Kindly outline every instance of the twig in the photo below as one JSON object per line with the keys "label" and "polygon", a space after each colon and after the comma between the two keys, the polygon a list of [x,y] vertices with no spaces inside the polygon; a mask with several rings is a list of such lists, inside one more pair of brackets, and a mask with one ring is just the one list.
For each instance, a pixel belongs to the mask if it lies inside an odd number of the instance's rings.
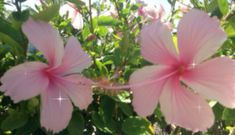
{"label": "twig", "polygon": [[232,11],[223,18],[223,20],[228,20],[234,16],[235,16],[235,9],[232,10]]}
{"label": "twig", "polygon": [[91,31],[93,35],[94,33],[94,29],[93,24],[92,13],[91,4],[91,0],[89,0],[89,14],[91,26]]}

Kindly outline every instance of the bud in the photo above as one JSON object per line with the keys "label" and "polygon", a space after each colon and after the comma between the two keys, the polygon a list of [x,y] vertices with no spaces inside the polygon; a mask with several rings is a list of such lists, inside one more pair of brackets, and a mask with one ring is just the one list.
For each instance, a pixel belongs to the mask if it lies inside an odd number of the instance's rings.
{"label": "bud", "polygon": [[86,40],[88,41],[92,41],[96,39],[96,35],[94,34],[92,34],[88,36]]}

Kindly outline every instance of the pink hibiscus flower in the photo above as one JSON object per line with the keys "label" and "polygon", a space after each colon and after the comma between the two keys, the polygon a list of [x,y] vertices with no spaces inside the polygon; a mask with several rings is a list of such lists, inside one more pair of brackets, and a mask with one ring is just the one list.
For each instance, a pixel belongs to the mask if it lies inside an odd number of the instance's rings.
{"label": "pink hibiscus flower", "polygon": [[74,28],[80,30],[78,29],[82,29],[83,27],[83,20],[82,16],[79,12],[78,8],[72,3],[67,1],[66,4],[63,5],[60,9],[59,14],[62,16],[66,15],[68,12],[68,18],[72,19],[71,20],[71,23]]}
{"label": "pink hibiscus flower", "polygon": [[160,21],[164,22],[165,25],[168,26],[169,29],[173,29],[172,23],[168,21],[167,22],[164,18],[165,12],[165,10],[161,4],[160,5],[156,7],[156,6],[149,5],[145,6],[141,6],[138,10],[138,13],[139,15],[144,17],[144,21],[151,20],[151,21],[162,20]]}
{"label": "pink hibiscus flower", "polygon": [[[209,99],[216,100],[226,107],[235,108],[235,61],[229,58],[224,57],[214,58],[210,60],[207,60],[222,44],[226,39],[226,35],[219,26],[219,22],[215,19],[211,18],[204,12],[197,10],[191,10],[183,17],[178,27],[178,51],[174,47],[169,29],[159,21],[154,22],[148,25],[143,28],[140,35],[141,41],[141,52],[144,58],[150,62],[157,65],[147,66],[140,69],[133,73],[130,78],[130,86],[132,86],[133,96],[133,106],[138,115],[145,117],[153,113],[159,101],[160,103],[160,108],[167,122],[183,127],[194,132],[207,130],[214,123],[214,116],[210,107],[205,99]],[[135,84],[142,83],[143,85],[134,87]]]}
{"label": "pink hibiscus flower", "polygon": [[30,19],[23,24],[22,29],[28,38],[29,42],[33,44],[36,48],[42,52],[48,61],[49,65],[39,62],[27,62],[16,66],[7,71],[1,79],[2,85],[0,89],[2,91],[7,95],[11,97],[15,103],[31,98],[40,94],[41,96],[41,117],[40,121],[42,126],[48,130],[56,133],[66,128],[71,118],[73,107],[71,101],[78,107],[85,110],[92,101],[92,93],[91,89],[92,81],[89,80],[76,73],[78,73],[85,68],[86,68],[91,64],[91,60],[86,52],[84,52],[75,37],[70,37],[64,50],[62,39],[59,37],[59,33],[48,24],[43,22]]}
{"label": "pink hibiscus flower", "polygon": [[138,10],[139,15],[140,15],[148,19],[149,17],[151,20],[155,20],[162,19],[163,16],[165,11],[162,5],[159,5],[158,7],[150,5],[146,5],[148,6],[141,6]]}

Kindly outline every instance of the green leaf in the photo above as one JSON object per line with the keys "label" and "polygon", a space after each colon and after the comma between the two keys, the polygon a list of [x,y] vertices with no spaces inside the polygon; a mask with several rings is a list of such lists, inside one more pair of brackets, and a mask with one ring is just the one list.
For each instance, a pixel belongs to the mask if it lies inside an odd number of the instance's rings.
{"label": "green leaf", "polygon": [[[0,59],[4,58],[4,57],[10,50],[10,49],[9,45],[4,45],[0,46]],[[0,32],[0,36],[1,38],[1,34]]]}
{"label": "green leaf", "polygon": [[138,58],[140,55],[140,48],[132,48],[134,49],[130,52],[128,58],[130,59],[128,59],[130,63],[135,64],[133,65],[138,65],[139,63],[139,59]]}
{"label": "green leaf", "polygon": [[113,60],[115,66],[118,66],[122,64],[122,57],[121,53],[122,53],[120,48],[118,48],[114,50],[113,57],[114,57]]}
{"label": "green leaf", "polygon": [[99,26],[101,27],[98,27],[97,31],[99,35],[104,37],[105,36],[107,35],[108,31],[109,30],[105,27],[103,26]]}
{"label": "green leaf", "polygon": [[[202,7],[202,3],[198,0],[190,0],[191,4],[192,3],[194,7],[200,9]],[[173,0],[174,2],[175,5],[176,0]]]}
{"label": "green leaf", "polygon": [[225,27],[225,31],[229,37],[231,37],[235,36],[235,26],[234,26],[231,24],[227,24]]}
{"label": "green leaf", "polygon": [[212,12],[218,8],[218,5],[217,0],[212,0],[209,4],[207,8],[209,12]]}
{"label": "green leaf", "polygon": [[39,105],[39,101],[36,97],[31,99],[28,101],[28,109],[37,107]]}
{"label": "green leaf", "polygon": [[225,24],[225,31],[229,37],[234,37],[235,35],[235,16],[231,17],[228,21],[229,22]]}
{"label": "green leaf", "polygon": [[97,128],[101,131],[105,133],[110,133],[111,135],[112,131],[108,128],[106,127],[104,122],[102,118],[102,116],[100,116],[97,112],[93,112],[92,115],[92,122],[95,124],[96,128]]}
{"label": "green leaf", "polygon": [[0,32],[3,33],[19,44],[23,44],[24,42],[23,37],[20,31],[14,28],[14,26],[13,28],[11,24],[2,18],[0,18]]}
{"label": "green leaf", "polygon": [[99,128],[102,127],[100,128],[104,127],[104,123],[103,123],[102,119],[97,112],[93,112],[92,115],[92,119],[94,124]]}
{"label": "green leaf", "polygon": [[90,34],[90,32],[89,25],[85,25],[82,31],[82,36],[84,40],[86,40]]}
{"label": "green leaf", "polygon": [[40,126],[39,119],[40,121],[39,117],[32,117],[32,119],[29,119],[27,123],[28,124],[26,124],[22,127],[18,129],[17,130],[15,134],[13,135],[32,135]]}
{"label": "green leaf", "polygon": [[58,15],[60,6],[59,4],[54,4],[50,6],[45,8],[45,9],[32,17],[35,19],[42,20],[46,21],[49,21],[57,15]]}
{"label": "green leaf", "polygon": [[234,121],[235,119],[235,109],[231,109],[225,108],[223,112],[222,118],[223,120]]}
{"label": "green leaf", "polygon": [[116,102],[129,103],[131,103],[130,97],[130,93],[126,91],[121,91],[123,92],[119,92],[117,96],[112,97]]}
{"label": "green leaf", "polygon": [[0,0],[0,15],[4,9],[4,0]]}
{"label": "green leaf", "polygon": [[2,122],[1,127],[4,130],[13,130],[19,128],[23,126],[27,123],[28,119],[28,115],[27,114],[23,112],[18,112],[14,111],[12,112],[11,112],[7,118]]}
{"label": "green leaf", "polygon": [[0,33],[0,40],[12,46],[13,46],[13,48],[19,47],[20,45],[18,42],[13,39],[8,35],[1,32]]}
{"label": "green leaf", "polygon": [[116,131],[116,123],[113,119],[113,118],[115,107],[116,106],[114,100],[107,96],[104,96],[101,98],[100,111],[101,112],[103,113],[102,119],[103,118],[105,124],[105,128],[106,127],[111,131],[113,132],[111,133],[115,133]]}
{"label": "green leaf", "polygon": [[119,22],[116,18],[115,20],[112,16],[99,16],[98,19],[98,25],[103,26],[114,26],[118,24],[119,24]]}
{"label": "green leaf", "polygon": [[142,118],[138,117],[132,117],[127,119],[126,119],[122,125],[122,128],[123,132],[127,135],[151,135],[153,134],[150,128],[151,126],[150,122],[149,122],[146,120]]}
{"label": "green leaf", "polygon": [[104,113],[104,117],[108,120],[112,119],[112,116],[115,108],[115,104],[114,99],[113,101],[110,97],[106,96],[103,96],[101,100],[101,104],[100,105]]}
{"label": "green leaf", "polygon": [[36,107],[40,106],[39,105],[39,101],[36,97],[31,99],[27,102],[27,108],[30,113],[36,113],[37,111]]}
{"label": "green leaf", "polygon": [[25,10],[21,12],[12,12],[12,15],[16,21],[17,20],[23,22],[27,20],[29,16],[29,10]]}
{"label": "green leaf", "polygon": [[120,108],[125,115],[129,116],[133,115],[133,111],[130,105],[125,103],[117,102],[119,103],[117,103]]}
{"label": "green leaf", "polygon": [[113,121],[114,114],[114,110],[116,105],[115,104],[114,100],[107,96],[102,96],[100,99],[100,106],[98,110],[98,112],[93,112],[92,115],[92,120],[96,127],[101,131],[105,133],[116,134],[117,130],[118,130],[117,126],[117,122],[114,120]]}
{"label": "green leaf", "polygon": [[218,5],[220,10],[223,15],[226,15],[228,13],[229,9],[228,1],[226,0],[217,0]]}
{"label": "green leaf", "polygon": [[72,116],[72,118],[68,126],[68,131],[70,135],[83,135],[83,131],[85,126],[85,121],[83,117],[80,112],[74,112]]}
{"label": "green leaf", "polygon": [[81,0],[67,0],[70,2],[76,4],[76,7],[77,5],[79,10],[82,6],[86,6],[86,3]]}
{"label": "green leaf", "polygon": [[213,106],[213,110],[216,120],[220,120],[223,114],[224,107],[218,103],[215,103],[217,104]]}
{"label": "green leaf", "polygon": [[16,55],[20,56],[20,54],[22,54],[26,51],[25,42],[23,39],[23,37],[22,33],[18,30],[17,30],[13,27],[12,26],[10,23],[1,18],[0,19],[0,40],[5,43],[9,45]]}
{"label": "green leaf", "polygon": [[233,25],[235,28],[235,16],[233,16],[229,19],[229,23]]}
{"label": "green leaf", "polygon": [[108,74],[108,70],[104,64],[100,61],[99,60],[95,60],[95,64],[96,64],[102,76],[103,75],[107,75]]}

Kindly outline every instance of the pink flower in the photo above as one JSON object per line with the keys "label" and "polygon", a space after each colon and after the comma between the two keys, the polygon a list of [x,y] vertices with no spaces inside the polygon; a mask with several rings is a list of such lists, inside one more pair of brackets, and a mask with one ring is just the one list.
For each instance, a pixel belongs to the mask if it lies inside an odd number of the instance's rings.
{"label": "pink flower", "polygon": [[154,20],[161,19],[165,11],[162,5],[161,5],[158,7],[148,5],[146,6],[141,6],[138,10],[139,15],[144,16],[142,17],[148,18],[152,20]]}
{"label": "pink flower", "polygon": [[79,12],[79,11],[76,6],[77,5],[72,4],[74,3],[66,2],[66,4],[61,7],[59,12],[61,16],[63,16],[67,14],[68,12],[68,18],[71,19],[72,25],[75,29],[82,29],[83,27],[83,20],[82,16]]}
{"label": "pink flower", "polygon": [[226,35],[219,26],[219,22],[214,19],[209,17],[206,13],[198,10],[191,10],[183,17],[178,27],[178,51],[174,47],[169,29],[159,21],[154,22],[148,25],[143,28],[140,35],[141,39],[141,52],[144,58],[150,62],[157,65],[143,67],[143,68],[133,73],[130,78],[130,86],[133,86],[137,83],[145,82],[145,84],[137,87],[132,87],[133,95],[133,106],[138,115],[143,116],[147,116],[153,113],[159,101],[161,110],[167,122],[186,128],[195,132],[200,131],[204,131],[212,125],[214,121],[214,116],[210,107],[204,98],[220,101],[219,102],[226,107],[235,108],[235,61],[226,57],[214,58],[208,61],[208,59],[222,44],[226,39]]}
{"label": "pink flower", "polygon": [[36,48],[42,52],[48,61],[49,65],[39,62],[27,62],[16,66],[7,71],[1,79],[2,85],[0,89],[7,95],[11,97],[15,103],[31,98],[40,94],[41,96],[41,117],[40,121],[42,126],[51,131],[58,132],[66,128],[70,120],[73,109],[71,101],[78,107],[85,110],[92,101],[92,93],[91,89],[92,81],[89,80],[76,73],[78,73],[85,68],[86,68],[91,64],[91,60],[86,52],[84,52],[75,37],[70,37],[64,50],[62,39],[59,37],[59,33],[48,24],[43,22],[30,19],[23,24],[22,29],[28,38],[29,42],[33,44]]}
{"label": "pink flower", "polygon": [[148,20],[149,18],[151,21],[162,20],[160,21],[164,22],[164,24],[168,26],[169,29],[173,29],[172,23],[163,19],[163,17],[165,13],[165,11],[162,5],[161,5],[158,7],[148,5],[146,6],[142,6],[138,9],[138,13],[139,15],[145,17],[143,18]]}
{"label": "pink flower", "polygon": [[180,7],[180,11],[184,13],[187,13],[190,9],[191,8],[187,5],[185,5],[181,4]]}

